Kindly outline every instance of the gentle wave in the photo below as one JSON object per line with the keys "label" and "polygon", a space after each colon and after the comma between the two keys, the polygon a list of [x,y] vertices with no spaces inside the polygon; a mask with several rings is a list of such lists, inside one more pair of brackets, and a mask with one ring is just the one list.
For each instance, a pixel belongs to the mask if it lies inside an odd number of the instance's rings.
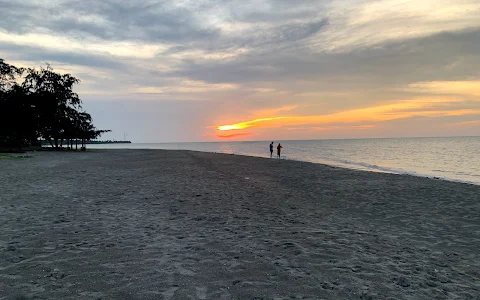
{"label": "gentle wave", "polygon": [[[480,185],[480,183],[475,181],[454,179],[450,177],[446,176],[434,176],[426,174],[422,174],[414,171],[410,171],[402,169],[397,169],[378,166],[360,162],[346,161],[348,160],[338,161],[332,161],[324,160],[322,161],[308,161],[306,162],[319,163],[334,167],[344,168],[354,170],[375,172],[392,174],[403,175],[407,175],[419,177],[429,178],[442,180],[456,182],[471,184]],[[451,172],[439,170],[433,170],[438,172],[447,173]],[[471,175],[469,176],[480,177],[480,175]],[[463,172],[456,173],[460,175],[464,173]],[[297,161],[303,161],[296,159],[291,159]]]}

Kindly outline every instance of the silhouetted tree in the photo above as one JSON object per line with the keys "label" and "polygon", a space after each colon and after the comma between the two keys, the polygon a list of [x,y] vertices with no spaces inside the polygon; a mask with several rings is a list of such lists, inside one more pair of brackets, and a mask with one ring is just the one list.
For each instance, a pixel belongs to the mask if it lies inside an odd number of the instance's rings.
{"label": "silhouetted tree", "polygon": [[69,119],[72,110],[76,110],[81,108],[81,101],[78,96],[73,90],[73,86],[79,82],[78,79],[69,74],[62,75],[54,72],[48,64],[46,68],[42,68],[38,71],[35,69],[27,69],[27,75],[22,86],[29,96],[34,100],[36,110],[38,117],[38,133],[52,145],[56,148],[62,147],[65,130],[70,126]]}
{"label": "silhouetted tree", "polygon": [[[25,99],[25,95],[22,88],[17,83],[24,70],[8,64],[2,59],[0,59],[0,145],[9,145],[18,147],[22,144],[23,136],[23,132],[26,126],[19,121],[20,113],[23,109],[23,102]],[[16,99],[20,99],[20,101],[16,101]]]}
{"label": "silhouetted tree", "polygon": [[79,125],[78,130],[79,128],[79,132],[78,136],[79,136],[81,140],[81,144],[82,148],[85,148],[86,146],[85,142],[91,140],[98,138],[102,134],[111,131],[109,130],[99,130],[93,126],[91,115],[85,112],[81,112],[80,114],[79,112]]}
{"label": "silhouetted tree", "polygon": [[24,71],[24,69],[22,68],[18,68],[14,66],[7,64],[4,60],[0,58],[0,96],[4,93],[5,93],[13,86],[17,84],[16,80],[20,76],[21,76]]}
{"label": "silhouetted tree", "polygon": [[[63,144],[66,139],[71,148],[73,141],[78,139],[83,141],[95,138],[107,131],[103,130],[98,130],[93,126],[91,117],[88,113],[81,111],[81,100],[73,90],[74,86],[81,81],[70,74],[57,74],[49,65],[39,70],[32,68],[26,70],[9,65],[0,58],[0,144],[13,146],[36,145],[40,137],[49,142],[52,147],[59,149]],[[21,77],[24,81],[19,84]],[[26,76],[22,77],[25,72]]]}

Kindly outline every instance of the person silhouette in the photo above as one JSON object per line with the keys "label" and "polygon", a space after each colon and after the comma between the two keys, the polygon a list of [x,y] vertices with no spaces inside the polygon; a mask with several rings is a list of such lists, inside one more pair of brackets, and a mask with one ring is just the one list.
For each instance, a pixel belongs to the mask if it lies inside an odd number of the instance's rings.
{"label": "person silhouette", "polygon": [[281,149],[283,148],[280,143],[279,143],[277,147],[277,153],[279,159],[281,156]]}
{"label": "person silhouette", "polygon": [[270,147],[270,156],[272,159],[273,155],[274,142],[272,141],[269,147]]}

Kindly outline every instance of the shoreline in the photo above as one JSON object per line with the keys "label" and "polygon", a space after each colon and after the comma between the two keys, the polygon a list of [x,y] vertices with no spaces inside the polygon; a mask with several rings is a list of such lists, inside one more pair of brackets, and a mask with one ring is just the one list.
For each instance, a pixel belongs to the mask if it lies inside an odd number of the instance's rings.
{"label": "shoreline", "polygon": [[[422,178],[427,178],[433,180],[443,181],[448,182],[461,183],[469,185],[480,186],[480,183],[470,181],[453,179],[451,178],[420,174],[413,171],[388,170],[384,170],[372,168],[365,167],[364,169],[360,168],[350,167],[346,164],[342,164],[341,162],[330,161],[318,162],[303,160],[287,158],[281,158],[280,160],[292,161],[315,164],[325,166],[345,169],[350,170],[386,174],[403,175]],[[134,148],[136,149],[128,148],[88,148],[88,150],[122,150],[129,151],[142,150],[146,150],[177,151],[187,151],[205,153],[216,154],[233,155],[256,158],[271,159],[277,160],[277,158],[270,158],[266,156],[247,154],[241,154],[229,153],[206,151],[197,150],[181,149],[167,149],[145,148]],[[379,168],[383,168],[384,167],[375,166]]]}
{"label": "shoreline", "polygon": [[[459,183],[464,184],[476,186],[480,186],[480,183],[477,183],[469,181],[465,181],[441,177],[420,174],[413,171],[396,171],[392,170],[390,171],[371,168],[365,167],[365,169],[345,166],[347,164],[342,164],[337,162],[338,164],[334,161],[317,162],[305,160],[292,159],[286,158],[281,158],[280,160],[292,161],[305,163],[309,163],[328,167],[339,168],[347,170],[385,174],[390,174],[395,175],[416,177],[423,178],[440,181]],[[169,151],[188,151],[206,153],[216,154],[235,155],[247,157],[269,159],[277,159],[263,156],[259,156],[244,154],[235,154],[212,152],[207,151],[187,150],[178,150],[162,149],[157,150]],[[142,149],[145,150],[156,150],[158,149]],[[136,150],[134,149],[124,149],[127,150]]]}
{"label": "shoreline", "polygon": [[[452,179],[439,177],[433,177],[429,175],[424,175],[413,172],[404,171],[403,173],[400,171],[396,172],[392,171],[372,169],[365,169],[350,167],[339,164],[337,166],[333,160],[331,164],[328,162],[317,162],[305,160],[292,159],[286,158],[281,158],[280,160],[299,162],[303,163],[307,163],[324,166],[328,167],[339,168],[346,170],[355,171],[376,173],[383,174],[387,174],[403,176],[409,176],[414,177],[431,179],[432,180],[449,182],[458,183],[476,186],[480,186],[480,183]],[[230,155],[234,155],[253,158],[257,158],[278,160],[277,158],[271,158],[263,156],[259,156],[246,154],[224,153],[205,151],[192,150],[174,149],[137,149],[140,150],[151,150],[174,151],[186,151],[204,153],[217,154]],[[95,149],[98,150],[116,150],[114,149]],[[138,150],[136,149],[120,149],[123,150]]]}

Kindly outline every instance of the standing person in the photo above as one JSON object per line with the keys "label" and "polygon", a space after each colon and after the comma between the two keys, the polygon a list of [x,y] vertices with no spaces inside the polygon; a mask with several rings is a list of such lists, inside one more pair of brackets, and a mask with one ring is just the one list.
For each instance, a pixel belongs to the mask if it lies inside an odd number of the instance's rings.
{"label": "standing person", "polygon": [[277,147],[277,153],[279,159],[281,156],[281,149],[283,148],[280,143],[279,143]]}
{"label": "standing person", "polygon": [[271,159],[273,157],[273,153],[274,143],[273,140],[270,145],[270,149]]}

